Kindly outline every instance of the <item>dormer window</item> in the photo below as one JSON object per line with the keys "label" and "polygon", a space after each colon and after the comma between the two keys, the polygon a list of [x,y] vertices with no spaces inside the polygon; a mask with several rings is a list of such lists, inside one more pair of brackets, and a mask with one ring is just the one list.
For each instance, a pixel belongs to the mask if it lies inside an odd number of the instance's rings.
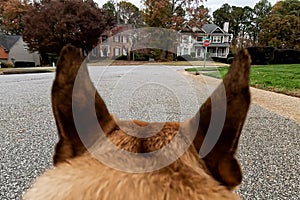
{"label": "dormer window", "polygon": [[216,43],[221,43],[222,41],[222,36],[213,36],[213,41],[211,42]]}

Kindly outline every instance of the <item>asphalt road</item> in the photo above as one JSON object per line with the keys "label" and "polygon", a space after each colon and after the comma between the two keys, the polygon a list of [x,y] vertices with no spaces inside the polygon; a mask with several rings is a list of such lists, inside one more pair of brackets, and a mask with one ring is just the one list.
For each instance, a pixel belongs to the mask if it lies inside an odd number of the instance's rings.
{"label": "asphalt road", "polygon": [[[30,185],[32,181],[46,169],[51,167],[53,148],[57,140],[55,123],[52,114],[50,98],[51,85],[54,77],[54,73],[44,74],[25,74],[0,76],[0,155],[1,162],[0,169],[0,199],[20,199],[22,194]],[[171,67],[173,68],[154,66],[149,67],[118,66],[106,68],[92,68],[91,75],[94,83],[106,102],[110,111],[122,119],[138,119],[150,121],[174,121],[183,120],[194,115],[198,108],[212,90],[213,86],[204,84],[190,77],[184,76],[174,70],[183,67]],[[238,191],[244,199],[299,199],[300,193],[299,181],[300,177],[300,125],[293,121],[268,111],[257,105],[252,105],[244,128],[240,142],[239,158],[244,172],[244,180]]]}

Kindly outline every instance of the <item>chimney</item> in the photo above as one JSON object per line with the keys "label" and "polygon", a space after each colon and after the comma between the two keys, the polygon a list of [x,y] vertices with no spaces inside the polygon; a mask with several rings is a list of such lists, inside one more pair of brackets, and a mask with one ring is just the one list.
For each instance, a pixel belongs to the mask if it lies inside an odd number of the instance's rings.
{"label": "chimney", "polygon": [[229,22],[225,22],[223,26],[223,30],[228,33],[229,29]]}

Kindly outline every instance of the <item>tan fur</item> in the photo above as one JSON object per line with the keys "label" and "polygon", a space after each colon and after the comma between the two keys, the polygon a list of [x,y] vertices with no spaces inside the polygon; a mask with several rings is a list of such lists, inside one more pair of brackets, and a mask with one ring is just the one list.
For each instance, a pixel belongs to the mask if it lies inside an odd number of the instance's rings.
{"label": "tan fur", "polygon": [[[86,67],[80,68],[83,58],[79,50],[71,46],[66,46],[62,51],[58,64],[57,72],[52,91],[52,105],[60,139],[56,147],[54,159],[55,167],[45,172],[25,194],[24,199],[146,199],[186,199],[215,200],[238,199],[237,195],[230,190],[240,184],[242,176],[240,168],[235,156],[239,137],[250,103],[249,84],[249,76],[250,58],[247,51],[241,51],[235,60],[228,75],[224,79],[224,84],[226,91],[226,119],[221,135],[217,143],[209,154],[203,158],[199,157],[198,153],[208,129],[211,113],[211,98],[221,101],[222,92],[221,87],[217,88],[208,100],[204,103],[195,117],[182,123],[173,122],[161,123],[151,123],[136,121],[132,124],[128,121],[119,121],[109,114],[104,102],[96,91],[89,78]],[[189,140],[189,136],[198,125],[197,134],[193,142],[181,157],[173,163],[157,171],[144,173],[129,173],[116,170],[105,165],[96,158],[106,146],[95,132],[97,124],[91,123],[88,104],[91,97],[96,99],[95,105],[98,122],[101,126],[106,137],[116,146],[127,151],[137,153],[147,153],[159,150],[168,144],[178,133],[182,133],[183,141]],[[82,111],[83,119],[86,123],[86,135],[89,139],[85,145],[81,141],[74,123],[72,108],[72,100]],[[79,70],[83,70],[79,93],[72,95],[75,78]],[[161,130],[156,135],[146,138],[138,138],[127,134],[132,133],[140,134],[157,129]],[[144,161],[144,166],[151,165],[150,161],[145,156]],[[113,151],[105,156],[115,159]],[[122,160],[134,166],[125,156]],[[217,105],[217,112],[222,111],[223,107]],[[200,123],[195,119],[200,115]],[[93,156],[87,149],[92,150]]]}

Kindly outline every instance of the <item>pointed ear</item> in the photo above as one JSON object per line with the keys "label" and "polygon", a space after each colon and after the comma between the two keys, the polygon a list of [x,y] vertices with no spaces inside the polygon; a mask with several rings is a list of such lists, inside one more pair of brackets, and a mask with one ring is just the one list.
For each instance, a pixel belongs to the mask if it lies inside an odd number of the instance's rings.
{"label": "pointed ear", "polygon": [[[223,80],[223,82],[212,94],[202,106],[194,119],[200,117],[199,125],[196,137],[194,141],[194,145],[196,149],[200,154],[205,162],[208,169],[211,173],[213,177],[230,189],[240,184],[242,179],[242,173],[239,165],[235,157],[236,149],[237,151],[238,142],[249,107],[250,103],[249,80],[249,74],[251,59],[247,51],[248,50],[241,50],[234,60],[227,74]],[[215,119],[223,115],[224,126],[221,120]],[[210,140],[206,138],[215,138],[215,141]],[[218,126],[222,127],[218,130],[214,126]],[[221,126],[218,123],[222,123]]]}
{"label": "pointed ear", "polygon": [[[81,50],[67,44],[62,50],[58,60],[55,79],[52,88],[52,106],[56,123],[58,128],[59,140],[55,148],[54,163],[55,164],[65,161],[66,159],[78,156],[85,152],[99,137],[97,126],[101,127],[105,134],[114,128],[115,124],[113,119],[109,113],[105,104],[93,85],[88,73],[87,67]],[[81,124],[81,130],[78,130],[74,118],[76,116],[80,116]],[[85,142],[81,141],[84,136]],[[74,111],[74,107],[76,107],[76,114]],[[92,119],[95,115],[96,121]],[[73,85],[77,82],[76,86]]]}

